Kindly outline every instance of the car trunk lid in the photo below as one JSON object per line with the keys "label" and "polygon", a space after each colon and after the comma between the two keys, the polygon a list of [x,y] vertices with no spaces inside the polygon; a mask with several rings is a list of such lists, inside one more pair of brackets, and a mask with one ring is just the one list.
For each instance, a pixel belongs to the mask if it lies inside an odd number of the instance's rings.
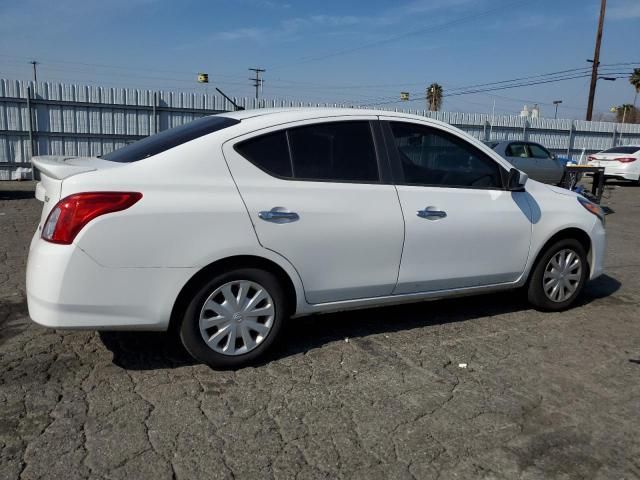
{"label": "car trunk lid", "polygon": [[95,157],[51,156],[35,156],[32,159],[33,166],[40,172],[40,180],[36,187],[35,195],[37,199],[43,202],[43,208],[40,225],[42,225],[53,208],[60,199],[61,195],[63,181],[72,176],[101,169],[118,167],[124,165],[118,163],[112,162]]}

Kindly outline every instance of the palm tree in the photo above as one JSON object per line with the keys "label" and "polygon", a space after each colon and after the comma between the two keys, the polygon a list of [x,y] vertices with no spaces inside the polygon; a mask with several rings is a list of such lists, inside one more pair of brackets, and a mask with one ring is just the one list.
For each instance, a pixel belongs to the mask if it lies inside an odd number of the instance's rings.
{"label": "palm tree", "polygon": [[436,83],[432,83],[426,90],[426,95],[428,110],[431,111],[439,111],[442,105],[443,93],[442,86]]}
{"label": "palm tree", "polygon": [[616,119],[617,123],[636,123],[637,110],[633,105],[629,104],[623,104],[623,105],[616,107]]}
{"label": "palm tree", "polygon": [[640,68],[634,68],[633,72],[629,78],[629,82],[632,84],[635,89],[635,94],[633,106],[634,105],[635,107],[636,103],[637,97],[640,92]]}

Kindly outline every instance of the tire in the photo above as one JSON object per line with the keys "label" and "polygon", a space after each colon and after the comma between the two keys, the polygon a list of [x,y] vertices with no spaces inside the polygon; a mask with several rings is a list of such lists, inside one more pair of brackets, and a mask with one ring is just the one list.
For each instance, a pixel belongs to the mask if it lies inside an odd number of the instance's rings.
{"label": "tire", "polygon": [[[197,289],[186,309],[179,331],[180,338],[186,350],[197,360],[214,368],[237,368],[251,363],[263,355],[275,343],[287,314],[286,301],[283,289],[275,276],[267,271],[251,268],[242,268],[217,275]],[[266,298],[261,299],[260,291],[266,292]],[[209,342],[205,341],[205,337],[210,338]],[[252,307],[246,310],[243,306]]]}
{"label": "tire", "polygon": [[[576,239],[563,239],[549,246],[541,255],[535,265],[527,286],[527,294],[528,300],[536,309],[544,311],[561,311],[569,308],[580,294],[586,282],[589,268],[584,248]],[[562,257],[567,258],[569,251],[574,255],[569,262],[570,266],[574,264],[576,257],[579,261],[580,269],[563,268],[559,269],[552,264],[552,258],[557,265],[559,260],[562,265]],[[554,284],[559,284],[557,289],[553,290]],[[545,274],[549,269],[549,274],[545,279]],[[564,277],[558,281],[559,274]],[[546,293],[544,283],[548,284]]]}

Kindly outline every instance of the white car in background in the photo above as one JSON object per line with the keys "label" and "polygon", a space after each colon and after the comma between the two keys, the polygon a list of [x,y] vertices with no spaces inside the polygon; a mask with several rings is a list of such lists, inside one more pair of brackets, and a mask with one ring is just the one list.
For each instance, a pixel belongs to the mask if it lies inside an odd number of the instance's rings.
{"label": "white car in background", "polygon": [[532,181],[487,146],[450,125],[422,117],[390,112],[318,108],[314,109],[251,110],[206,117],[150,137],[98,158],[37,157],[32,160],[42,175],[35,194],[44,204],[41,220],[31,243],[27,269],[27,296],[31,319],[50,328],[66,328],[177,331],[186,349],[199,360],[215,367],[238,367],[262,355],[276,339],[286,317],[393,304],[525,287],[530,303],[542,310],[565,310],[575,301],[586,281],[602,274],[605,245],[604,215],[599,206],[573,192]]}
{"label": "white car in background", "polygon": [[588,156],[588,166],[605,167],[605,177],[614,179],[634,181],[640,183],[640,145],[617,146],[592,155]]}

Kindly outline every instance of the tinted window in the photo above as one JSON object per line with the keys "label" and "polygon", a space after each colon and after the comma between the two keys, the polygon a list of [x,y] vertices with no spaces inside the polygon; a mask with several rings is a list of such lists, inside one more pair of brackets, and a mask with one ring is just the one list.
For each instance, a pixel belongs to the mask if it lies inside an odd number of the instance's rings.
{"label": "tinted window", "polygon": [[530,152],[532,157],[537,158],[543,159],[547,159],[551,158],[551,154],[545,149],[538,145],[534,144],[529,144],[529,146]]}
{"label": "tinted window", "polygon": [[348,181],[361,181],[374,182],[379,180],[377,162],[370,125],[367,121],[323,123],[288,130],[289,142],[291,151],[294,177],[298,179]]}
{"label": "tinted window", "polygon": [[616,147],[605,150],[600,153],[602,153],[628,154],[634,154],[638,152],[640,152],[640,147],[634,146],[623,146],[619,147]]}
{"label": "tinted window", "polygon": [[526,145],[521,143],[511,143],[505,150],[506,155],[511,157],[528,158],[529,154],[527,150]]}
{"label": "tinted window", "polygon": [[130,144],[124,147],[102,156],[102,159],[123,163],[128,163],[138,161],[152,156],[194,139],[239,123],[237,120],[220,116],[207,116],[177,127],[159,133]]}
{"label": "tinted window", "polygon": [[292,171],[285,130],[274,133],[263,135],[243,142],[235,146],[236,151],[252,163],[266,172],[273,175],[281,177],[292,177]]}
{"label": "tinted window", "polygon": [[413,184],[446,186],[455,187],[498,188],[502,187],[500,168],[495,162],[464,140],[436,129],[410,124],[392,122],[391,127],[399,154],[406,183]]}

